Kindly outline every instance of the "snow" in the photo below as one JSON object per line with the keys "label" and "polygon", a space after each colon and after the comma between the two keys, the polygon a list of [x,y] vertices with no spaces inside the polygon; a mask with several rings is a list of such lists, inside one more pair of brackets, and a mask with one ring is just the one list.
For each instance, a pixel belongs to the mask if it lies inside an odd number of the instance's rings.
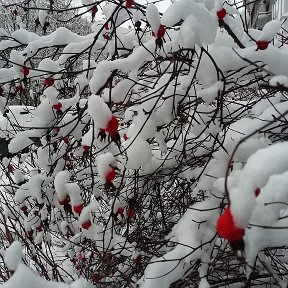
{"label": "snow", "polygon": [[285,152],[288,146],[288,144],[284,142],[285,143],[278,143],[257,151],[249,157],[246,164],[242,170],[238,171],[233,175],[234,181],[234,187],[229,191],[231,200],[231,211],[233,215],[235,223],[238,227],[246,227],[256,204],[256,198],[254,192],[256,188],[261,188],[265,186],[270,176],[283,172],[288,169],[288,166]]}
{"label": "snow", "polygon": [[281,26],[281,21],[279,20],[272,20],[265,24],[265,25],[262,30],[261,34],[260,34],[258,39],[257,40],[265,41],[269,42],[273,40],[273,39],[280,30]]}
{"label": "snow", "polygon": [[[216,222],[221,212],[221,206],[230,201],[232,214],[236,225],[245,229],[245,260],[252,268],[259,252],[268,247],[287,245],[287,206],[288,164],[286,130],[288,103],[285,93],[275,91],[288,87],[287,48],[276,37],[280,29],[280,20],[274,20],[267,23],[262,31],[242,27],[242,15],[225,1],[203,0],[175,0],[161,16],[155,4],[149,4],[146,10],[136,3],[131,10],[115,3],[100,4],[91,0],[82,0],[84,13],[97,4],[106,19],[94,20],[91,33],[83,37],[61,26],[48,35],[38,35],[23,28],[26,18],[19,15],[13,20],[21,28],[10,34],[1,30],[0,50],[7,53],[11,66],[0,69],[0,82],[5,93],[0,105],[1,114],[0,121],[1,138],[10,140],[9,151],[18,155],[3,159],[1,193],[6,196],[1,203],[11,233],[18,232],[19,240],[28,231],[33,233],[28,248],[42,244],[45,257],[51,247],[57,247],[68,258],[86,259],[88,252],[83,240],[91,241],[88,248],[95,245],[97,252],[123,258],[123,263],[115,261],[115,274],[111,272],[102,282],[117,281],[125,274],[144,288],[169,288],[176,281],[189,275],[198,259],[199,288],[210,287],[208,274],[214,251],[231,252],[224,240],[220,240],[216,232]],[[82,288],[95,286],[81,278],[74,282],[60,283],[44,280],[22,263],[22,243],[14,242],[3,254],[7,268],[16,272],[0,288],[28,287],[32,288],[67,287]],[[140,250],[133,237],[142,225],[155,239],[168,243],[147,253]],[[223,7],[228,11],[224,20],[245,48],[240,48],[226,30],[220,26],[215,12]],[[25,98],[26,92],[13,93],[15,86],[27,89],[28,100],[37,102],[37,107],[22,107],[9,105]],[[162,48],[156,45],[151,29],[156,35],[161,24],[166,30]],[[35,11],[42,26],[56,15],[40,9]],[[144,275],[133,273],[137,255],[143,255],[142,271]],[[117,130],[121,138],[107,130],[110,119],[117,119]],[[177,204],[181,189],[185,189],[182,206],[176,212],[169,208]],[[126,26],[130,20],[142,21],[141,32]],[[68,200],[72,206],[83,204],[82,213],[68,213]],[[255,41],[271,42],[266,50],[256,50]],[[229,198],[225,194],[225,174],[228,163],[231,164],[227,181]],[[42,81],[52,76],[56,83],[50,87],[44,87]],[[238,89],[247,85],[255,90],[247,95]],[[31,67],[27,80],[23,74],[23,66]],[[162,217],[165,212],[169,229],[165,229]],[[61,103],[61,111],[56,112],[52,105]],[[163,203],[164,212],[152,208]],[[134,217],[128,217],[128,208],[136,212]],[[37,229],[47,221],[49,225],[41,231]],[[112,35],[109,41],[103,37],[104,32]],[[230,162],[235,146],[242,141]],[[83,145],[89,146],[89,154],[84,152]],[[256,198],[255,191],[258,187],[262,192]],[[119,207],[125,208],[123,215],[117,211]],[[26,253],[25,259],[29,263],[30,254]],[[47,52],[47,57],[42,58],[42,51]],[[274,87],[262,88],[263,83]],[[21,153],[28,146],[29,153]],[[14,171],[7,171],[9,163]],[[67,70],[71,63],[72,74]],[[76,279],[76,275],[77,271],[70,274]],[[34,137],[41,143],[36,145]],[[102,140],[101,133],[107,137]]]}
{"label": "snow", "polygon": [[138,169],[142,166],[145,166],[150,160],[152,156],[152,153],[151,148],[147,141],[146,141],[139,136],[135,138],[129,139],[123,143],[124,148],[126,149],[127,155],[128,161],[127,159],[126,167],[130,169]]}
{"label": "snow", "polygon": [[13,271],[17,270],[17,268],[22,262],[22,244],[18,241],[14,241],[5,252],[4,256],[4,260],[6,265],[9,269]]}
{"label": "snow", "polygon": [[62,199],[60,198],[66,197],[67,193],[66,189],[65,188],[65,184],[70,180],[71,174],[67,171],[59,171],[55,177],[54,184],[56,193],[57,193],[59,198]]}
{"label": "snow", "polygon": [[46,21],[46,17],[47,19],[48,13],[44,10],[40,10],[38,13],[39,22],[43,28]]}
{"label": "snow", "polygon": [[87,111],[90,115],[94,121],[97,126],[104,129],[107,128],[109,122],[112,116],[112,113],[107,105],[101,97],[97,95],[93,95],[88,98],[88,107]]}
{"label": "snow", "polygon": [[158,8],[153,4],[149,4],[147,7],[146,12],[146,16],[147,20],[150,25],[153,32],[157,35],[159,28],[161,24]]}
{"label": "snow", "polygon": [[180,22],[181,19],[184,20],[181,26],[180,31],[180,40],[183,47],[188,48],[193,48],[194,43],[201,47],[204,45],[212,44],[215,40],[218,23],[216,17],[211,13],[202,5],[196,3],[192,0],[180,0],[182,1],[177,1],[171,4],[164,14],[161,20],[163,25],[170,27],[174,26],[176,23]]}
{"label": "snow", "polygon": [[59,282],[49,281],[48,281],[41,277],[37,275],[33,271],[23,264],[20,264],[19,266],[11,278],[6,282],[0,286],[2,288],[11,288],[20,287],[40,288],[38,287],[47,288],[67,288],[71,287],[67,284]]}
{"label": "snow", "polygon": [[111,152],[107,152],[98,156],[97,157],[97,163],[98,173],[100,178],[103,183],[106,183],[106,176],[108,172],[109,172],[111,168],[110,165],[114,166],[115,164],[115,159],[112,153]]}

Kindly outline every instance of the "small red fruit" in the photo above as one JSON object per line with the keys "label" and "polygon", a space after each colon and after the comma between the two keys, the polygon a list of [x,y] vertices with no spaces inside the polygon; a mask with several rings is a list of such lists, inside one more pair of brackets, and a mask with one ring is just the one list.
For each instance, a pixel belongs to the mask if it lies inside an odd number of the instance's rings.
{"label": "small red fruit", "polygon": [[68,137],[64,137],[63,139],[64,143],[68,144],[69,142],[69,138]]}
{"label": "small red fruit", "polygon": [[98,9],[96,5],[91,8],[92,15],[95,15],[97,13]]}
{"label": "small red fruit", "polygon": [[[157,34],[157,38],[161,38],[164,37],[166,31],[165,27],[161,24],[159,27]],[[152,30],[152,36],[156,37],[156,35]]]}
{"label": "small red fruit", "polygon": [[135,211],[133,209],[129,208],[127,210],[127,215],[128,219],[130,219],[134,217],[135,213]]}
{"label": "small red fruit", "polygon": [[45,86],[49,87],[53,85],[54,83],[54,79],[52,78],[48,78],[44,80],[44,82]]}
{"label": "small red fruit", "polygon": [[158,30],[157,37],[160,38],[164,37],[166,30],[164,26],[162,25],[161,24]]}
{"label": "small red fruit", "polygon": [[256,41],[257,49],[255,50],[263,50],[267,49],[267,48],[269,44],[269,42],[265,41]]}
{"label": "small red fruit", "polygon": [[106,32],[103,36],[104,39],[109,41],[110,39],[111,41],[111,36],[107,33]]}
{"label": "small red fruit", "polygon": [[65,205],[69,204],[70,200],[68,196],[63,196],[65,197],[58,198],[58,199],[60,205]]}
{"label": "small red fruit", "polygon": [[28,208],[26,207],[28,206],[23,205],[25,206],[21,206],[20,209],[22,212],[27,213]]}
{"label": "small red fruit", "polygon": [[110,183],[111,182],[115,179],[116,175],[115,169],[113,167],[109,166],[109,170],[106,176],[106,182]]}
{"label": "small red fruit", "polygon": [[221,10],[217,11],[217,14],[216,12],[218,19],[224,19],[227,14],[226,10],[223,8]]}
{"label": "small red fruit", "polygon": [[133,0],[126,0],[126,1],[125,5],[127,9],[129,9],[133,6],[134,2]]}
{"label": "small red fruit", "polygon": [[123,137],[123,138],[125,142],[128,138],[126,134],[124,134]]}
{"label": "small red fruit", "polygon": [[123,207],[119,207],[117,211],[119,213],[117,214],[123,215],[124,211],[124,208]]}
{"label": "small red fruit", "polygon": [[105,30],[109,30],[109,26],[107,22],[104,24],[104,26]]}
{"label": "small red fruit", "polygon": [[88,230],[91,226],[92,224],[89,218],[88,220],[84,221],[81,225],[82,228]]}
{"label": "small red fruit", "polygon": [[108,123],[108,127],[104,130],[107,132],[112,133],[110,134],[115,134],[117,131],[119,124],[117,119],[113,114],[112,117]]}
{"label": "small red fruit", "polygon": [[14,169],[12,164],[10,162],[7,167],[7,169],[9,173],[13,172],[13,168]]}
{"label": "small red fruit", "polygon": [[30,71],[29,68],[24,66],[23,68],[22,66],[22,72],[25,77],[28,76]]}
{"label": "small red fruit", "polygon": [[74,204],[73,209],[75,213],[80,214],[84,207],[85,206],[81,203],[82,204],[75,205]]}
{"label": "small red fruit", "polygon": [[85,152],[89,152],[90,148],[91,147],[87,145],[83,145],[83,149]]}
{"label": "small red fruit", "polygon": [[260,188],[256,188],[255,191],[255,196],[258,197],[258,196],[261,192],[261,189]]}
{"label": "small red fruit", "polygon": [[230,242],[234,242],[242,239],[245,233],[245,230],[236,226],[235,225],[233,217],[231,213],[230,207],[227,207],[222,214],[218,219],[217,224],[217,229],[219,236],[223,238],[228,240]]}
{"label": "small red fruit", "polygon": [[66,165],[66,169],[70,171],[71,170],[73,169],[73,164],[71,163],[67,163]]}
{"label": "small red fruit", "polygon": [[31,229],[27,231],[26,230],[26,234],[28,238],[32,238],[33,234],[33,230]]}
{"label": "small red fruit", "polygon": [[56,111],[60,111],[62,107],[62,104],[59,102],[55,104],[54,103],[53,107]]}

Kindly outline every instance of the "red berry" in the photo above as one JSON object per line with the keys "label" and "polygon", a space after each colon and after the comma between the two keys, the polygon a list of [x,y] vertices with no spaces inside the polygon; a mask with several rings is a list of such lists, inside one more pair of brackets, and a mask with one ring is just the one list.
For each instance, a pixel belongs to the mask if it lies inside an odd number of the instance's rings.
{"label": "red berry", "polygon": [[69,204],[70,200],[68,196],[64,196],[60,198],[58,198],[58,200],[60,205],[65,205]]}
{"label": "red berry", "polygon": [[109,30],[109,26],[107,22],[104,24],[104,28],[107,30]]}
{"label": "red berry", "polygon": [[124,211],[124,208],[123,207],[119,207],[117,211],[119,213],[117,214],[123,215]]}
{"label": "red berry", "polygon": [[59,102],[55,104],[54,103],[53,107],[56,111],[60,111],[62,107],[62,104]]}
{"label": "red berry", "polygon": [[68,144],[69,142],[69,138],[68,137],[64,137],[63,139],[64,143]]}
{"label": "red berry", "polygon": [[107,33],[106,32],[103,36],[105,40],[111,40],[111,36]]}
{"label": "red berry", "polygon": [[82,204],[75,205],[74,204],[73,209],[75,213],[80,214],[84,207],[85,206],[81,203]]}
{"label": "red berry", "polygon": [[73,164],[71,163],[67,163],[66,166],[67,171],[68,170],[72,170],[73,168]]}
{"label": "red berry", "polygon": [[263,50],[267,49],[267,48],[269,44],[269,42],[265,41],[256,41],[257,49],[258,50]]}
{"label": "red berry", "polygon": [[108,123],[108,127],[104,130],[107,132],[112,133],[110,134],[115,134],[117,131],[119,124],[117,119],[113,114],[112,117]]}
{"label": "red berry", "polygon": [[128,138],[126,134],[124,134],[123,137],[124,140],[126,141]]}
{"label": "red berry", "polygon": [[23,74],[25,77],[28,76],[29,72],[30,72],[29,68],[24,66],[23,68],[22,66],[22,70]]}
{"label": "red berry", "polygon": [[96,5],[92,7],[91,10],[92,14],[95,15],[97,13],[98,9]]}
{"label": "red berry", "polygon": [[91,147],[87,145],[83,145],[83,149],[85,152],[89,152],[90,148]]}
{"label": "red berry", "polygon": [[135,211],[133,209],[129,208],[127,210],[127,217],[130,219],[134,217],[135,213]]}
{"label": "red berry", "polygon": [[41,232],[42,230],[42,225],[41,224],[35,228],[36,232]]}
{"label": "red berry", "polygon": [[27,235],[29,239],[30,238],[33,236],[33,230],[31,229],[27,231],[26,232]]}
{"label": "red berry", "polygon": [[28,209],[27,206],[21,206],[20,209],[22,212],[26,213]]}
{"label": "red berry", "polygon": [[92,224],[89,218],[88,220],[84,221],[81,225],[82,228],[88,230],[91,226]]}
{"label": "red berry", "polygon": [[258,197],[259,193],[260,195],[261,189],[260,188],[256,188],[255,191],[255,196]]}
{"label": "red berry", "polygon": [[223,238],[228,240],[230,242],[234,242],[242,239],[245,233],[245,230],[236,226],[235,225],[233,217],[231,213],[230,207],[227,207],[222,214],[218,219],[217,224],[217,229],[219,236]]}
{"label": "red berry", "polygon": [[164,37],[166,30],[164,26],[162,25],[160,25],[160,26],[157,33],[157,38],[161,38]]}
{"label": "red berry", "polygon": [[44,80],[44,82],[45,86],[49,87],[53,85],[54,83],[54,79],[52,78],[48,78]]}
{"label": "red berry", "polygon": [[106,182],[111,182],[115,179],[116,175],[115,169],[113,167],[109,166],[109,170],[107,174],[106,175]]}
{"label": "red berry", "polygon": [[217,11],[217,14],[216,12],[218,19],[224,19],[224,17],[225,17],[227,13],[225,9],[223,7],[221,10]]}
{"label": "red berry", "polygon": [[133,0],[126,0],[126,1],[125,5],[127,9],[129,9],[133,6],[134,2]]}
{"label": "red berry", "polygon": [[14,169],[12,164],[10,162],[7,167],[7,169],[9,173],[13,172],[13,168]]}

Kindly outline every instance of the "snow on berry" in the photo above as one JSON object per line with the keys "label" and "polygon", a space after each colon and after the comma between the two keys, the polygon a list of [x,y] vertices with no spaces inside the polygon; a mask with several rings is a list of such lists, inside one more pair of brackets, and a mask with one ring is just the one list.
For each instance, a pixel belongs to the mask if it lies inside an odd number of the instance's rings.
{"label": "snow on berry", "polygon": [[80,186],[76,183],[66,183],[65,185],[65,189],[67,192],[69,196],[71,203],[73,207],[73,210],[76,214],[80,214],[84,206],[82,202],[81,191]]}
{"label": "snow on berry", "polygon": [[49,14],[45,11],[47,10],[43,10],[41,9],[38,13],[38,18],[41,26],[44,27],[46,20],[46,19],[48,15]]}
{"label": "snow on berry", "polygon": [[[107,152],[105,153],[100,155],[96,157],[97,163],[98,173],[100,178],[103,183],[110,182],[115,178],[115,169],[112,167],[116,167],[116,162],[114,157],[112,153],[111,152]],[[114,169],[114,173],[113,171]],[[108,176],[108,180],[107,178]]]}
{"label": "snow on berry", "polygon": [[[256,188],[262,189],[272,175],[282,173],[288,169],[288,158],[285,152],[288,147],[288,142],[282,142],[271,145],[263,149],[260,149],[249,157],[246,164],[243,169],[236,171],[233,175],[233,185],[229,190],[231,202],[231,210],[234,218],[233,218],[236,225],[241,228],[245,228],[251,216],[256,203],[256,199],[255,192]],[[258,198],[262,195],[262,191],[258,197]]]}
{"label": "snow on berry", "polygon": [[100,206],[98,202],[96,201],[92,201],[89,205],[83,208],[80,215],[78,220],[80,224],[83,229],[87,230],[91,227],[93,222],[92,221],[91,212],[96,212],[99,208]]}
{"label": "snow on berry", "polygon": [[146,12],[146,16],[147,20],[151,27],[152,31],[156,36],[158,33],[158,31],[161,24],[158,8],[153,4],[149,4],[147,7]]}
{"label": "snow on berry", "polygon": [[281,21],[279,20],[274,20],[267,22],[263,28],[257,40],[263,42],[271,42],[273,39],[281,29]]}
{"label": "snow on berry", "polygon": [[88,98],[88,108],[87,110],[90,115],[98,127],[105,130],[110,133],[116,133],[118,128],[118,122],[117,118],[113,115],[111,111],[107,105],[101,97],[97,95],[93,95]]}
{"label": "snow on berry", "polygon": [[60,171],[60,173],[59,171],[55,177],[54,182],[54,184],[55,190],[58,196],[59,203],[62,205],[67,204],[69,201],[68,193],[65,186],[68,182],[70,180],[71,174],[67,171]]}

